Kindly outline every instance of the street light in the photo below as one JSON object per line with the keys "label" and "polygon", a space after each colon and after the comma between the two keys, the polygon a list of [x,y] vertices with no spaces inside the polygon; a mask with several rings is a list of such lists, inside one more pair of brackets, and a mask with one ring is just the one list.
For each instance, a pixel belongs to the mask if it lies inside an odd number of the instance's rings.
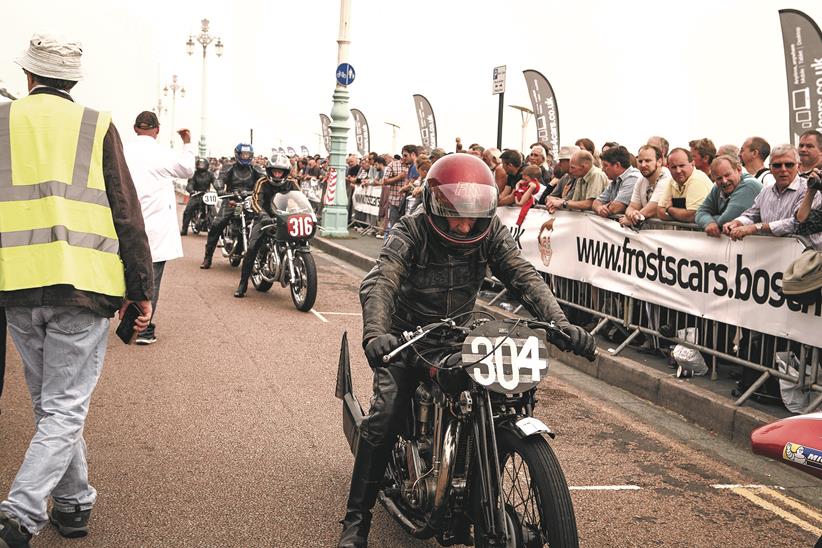
{"label": "street light", "polygon": [[[181,98],[185,97],[185,90],[184,86],[180,85],[177,80],[178,78],[176,74],[172,76],[172,84],[164,86],[163,91],[164,96],[168,96],[169,89],[172,93],[171,123],[170,136],[169,134],[170,142],[170,146],[174,149],[174,133],[176,128],[175,124],[176,106],[176,98],[177,92],[179,89]],[[159,102],[157,106],[162,106]]]}
{"label": "street light", "polygon": [[[332,237],[348,237],[348,207],[347,184],[345,179],[346,167],[345,157],[347,149],[347,134],[350,128],[348,121],[350,114],[348,105],[349,94],[345,84],[338,78],[333,97],[333,106],[331,111],[330,136],[331,151],[329,157],[329,166],[333,168],[337,183],[332,183],[331,177],[326,189],[325,204],[323,210],[322,235]],[[338,39],[338,66],[348,62],[348,55],[351,0],[340,0],[340,21]],[[331,196],[333,192],[333,203]]]}
{"label": "street light", "polygon": [[521,138],[521,148],[520,150],[523,154],[525,150],[525,136],[528,125],[530,118],[533,114],[533,110],[529,108],[524,106],[514,105],[509,105],[509,107],[516,109],[520,111],[522,121]]}
{"label": "street light", "polygon": [[396,124],[391,122],[385,121],[384,123],[392,127],[392,144],[391,153],[392,155],[396,153],[396,144],[397,130],[401,127]]}
{"label": "street light", "polygon": [[195,47],[195,40],[202,45],[202,57],[203,61],[202,66],[201,101],[201,118],[200,139],[198,144],[200,156],[205,157],[207,152],[206,141],[206,90],[207,58],[206,54],[208,45],[216,40],[215,47],[216,53],[218,57],[222,57],[224,45],[219,37],[212,36],[209,32],[209,19],[201,19],[201,33],[196,36],[191,35],[186,43],[186,50],[189,55],[193,55]]}

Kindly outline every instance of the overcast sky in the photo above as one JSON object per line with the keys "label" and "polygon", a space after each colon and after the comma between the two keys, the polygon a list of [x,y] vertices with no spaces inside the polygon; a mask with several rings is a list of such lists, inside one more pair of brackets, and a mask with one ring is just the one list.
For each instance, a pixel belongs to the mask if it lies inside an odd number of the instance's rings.
{"label": "overcast sky", "polygon": [[[493,147],[496,141],[498,97],[491,94],[493,66],[507,65],[505,104],[530,105],[521,71],[534,68],[549,78],[557,97],[562,145],[589,136],[599,147],[605,140],[617,140],[633,151],[651,135],[665,135],[675,146],[705,135],[718,144],[740,144],[748,136],[761,135],[774,144],[788,140],[786,81],[778,9],[800,9],[822,24],[822,3],[818,0],[773,1],[701,0],[679,3],[652,1],[570,1],[528,0],[453,2],[442,0],[352,0],[350,60],[357,78],[349,87],[351,108],[361,109],[370,124],[372,151],[389,152],[393,138],[386,120],[400,125],[396,145],[421,142],[411,95],[424,94],[434,106],[440,145],[452,151],[455,137]],[[187,93],[176,101],[175,126],[189,127],[198,139],[200,128],[202,49],[187,57],[184,45],[190,34],[199,32],[201,18],[211,18],[211,31],[226,43],[222,59],[209,47],[207,82],[207,134],[211,155],[229,155],[237,142],[247,142],[252,127],[256,151],[268,154],[272,146],[305,146],[318,153],[319,113],[331,114],[340,6],[336,0],[267,1],[76,0],[41,0],[7,5],[0,23],[0,79],[11,92],[25,93],[25,77],[13,60],[25,49],[33,32],[57,32],[83,42],[85,78],[72,93],[78,102],[111,112],[123,138],[130,139],[135,115],[156,105],[163,86],[177,73]],[[520,148],[521,120],[519,112],[505,106],[503,146]],[[162,98],[167,111],[161,118],[165,143],[171,123],[171,97]],[[533,119],[527,129],[526,144],[536,140]],[[355,150],[353,129],[349,133],[349,150]]]}

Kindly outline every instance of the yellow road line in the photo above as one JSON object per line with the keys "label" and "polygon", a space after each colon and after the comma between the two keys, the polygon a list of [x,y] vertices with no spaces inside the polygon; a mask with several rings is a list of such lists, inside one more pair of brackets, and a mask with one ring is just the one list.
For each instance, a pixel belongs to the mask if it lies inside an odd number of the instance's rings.
{"label": "yellow road line", "polygon": [[761,507],[775,514],[785,520],[815,535],[822,535],[822,529],[819,528],[807,522],[793,514],[760,497],[744,487],[732,489],[732,492],[744,497]]}
{"label": "yellow road line", "polygon": [[818,513],[795,500],[767,487],[764,487],[759,490],[764,493],[802,513],[822,524],[822,514]]}

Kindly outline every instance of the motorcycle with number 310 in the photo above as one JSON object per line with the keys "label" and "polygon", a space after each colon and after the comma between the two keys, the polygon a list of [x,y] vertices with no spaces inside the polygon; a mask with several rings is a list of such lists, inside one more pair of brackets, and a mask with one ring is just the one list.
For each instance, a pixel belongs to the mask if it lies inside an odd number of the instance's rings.
{"label": "motorcycle with number 310", "polygon": [[[547,439],[556,437],[552,430],[532,414],[537,401],[536,387],[548,372],[548,349],[545,341],[569,341],[569,337],[552,323],[529,320],[490,320],[481,312],[471,312],[475,319],[467,326],[459,325],[452,317],[403,334],[404,343],[382,359],[387,363],[400,354],[406,364],[417,365],[425,373],[416,390],[394,446],[378,496],[388,513],[412,536],[421,539],[436,538],[444,547],[464,540],[464,532],[472,525],[475,547],[577,547],[578,536],[572,500],[562,469]],[[347,340],[344,333],[337,377],[336,396],[343,400],[343,428],[352,453],[357,446],[364,411],[353,394]]]}
{"label": "motorcycle with number 310", "polygon": [[312,308],[316,299],[318,282],[316,265],[311,254],[309,240],[316,234],[317,218],[310,203],[303,193],[294,190],[284,193],[276,194],[272,201],[275,216],[272,223],[262,229],[262,240],[254,262],[250,278],[256,290],[266,292],[278,281],[282,287],[290,286],[292,301],[298,310],[306,312]]}

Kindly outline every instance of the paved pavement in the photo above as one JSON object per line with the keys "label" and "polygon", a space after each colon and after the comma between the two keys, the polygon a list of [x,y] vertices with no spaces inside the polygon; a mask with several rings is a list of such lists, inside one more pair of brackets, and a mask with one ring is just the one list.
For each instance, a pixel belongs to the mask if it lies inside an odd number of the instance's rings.
{"label": "paved pavement", "polygon": [[[184,237],[185,257],[167,265],[157,316],[158,342],[150,347],[123,346],[112,331],[103,375],[93,398],[85,435],[89,446],[90,476],[100,495],[92,519],[92,534],[84,540],[64,541],[48,526],[33,546],[243,546],[310,547],[335,545],[353,461],[341,430],[341,404],[333,396],[341,332],[349,331],[355,392],[367,408],[371,374],[357,345],[362,333],[357,291],[363,272],[319,250],[315,254],[320,271],[320,289],[314,314],[295,311],[287,291],[277,286],[265,295],[252,290],[243,301],[232,297],[240,273],[219,257],[210,271],[199,270],[205,236]],[[751,455],[731,442],[631,394],[555,361],[550,376],[541,386],[537,415],[559,433],[554,445],[571,487],[583,546],[810,546],[822,533],[822,481]],[[9,487],[31,435],[31,411],[16,351],[10,351],[7,391],[0,402],[0,493]],[[409,539],[381,508],[376,510],[371,547],[409,547],[437,545]],[[729,484],[779,487],[719,488]]]}

